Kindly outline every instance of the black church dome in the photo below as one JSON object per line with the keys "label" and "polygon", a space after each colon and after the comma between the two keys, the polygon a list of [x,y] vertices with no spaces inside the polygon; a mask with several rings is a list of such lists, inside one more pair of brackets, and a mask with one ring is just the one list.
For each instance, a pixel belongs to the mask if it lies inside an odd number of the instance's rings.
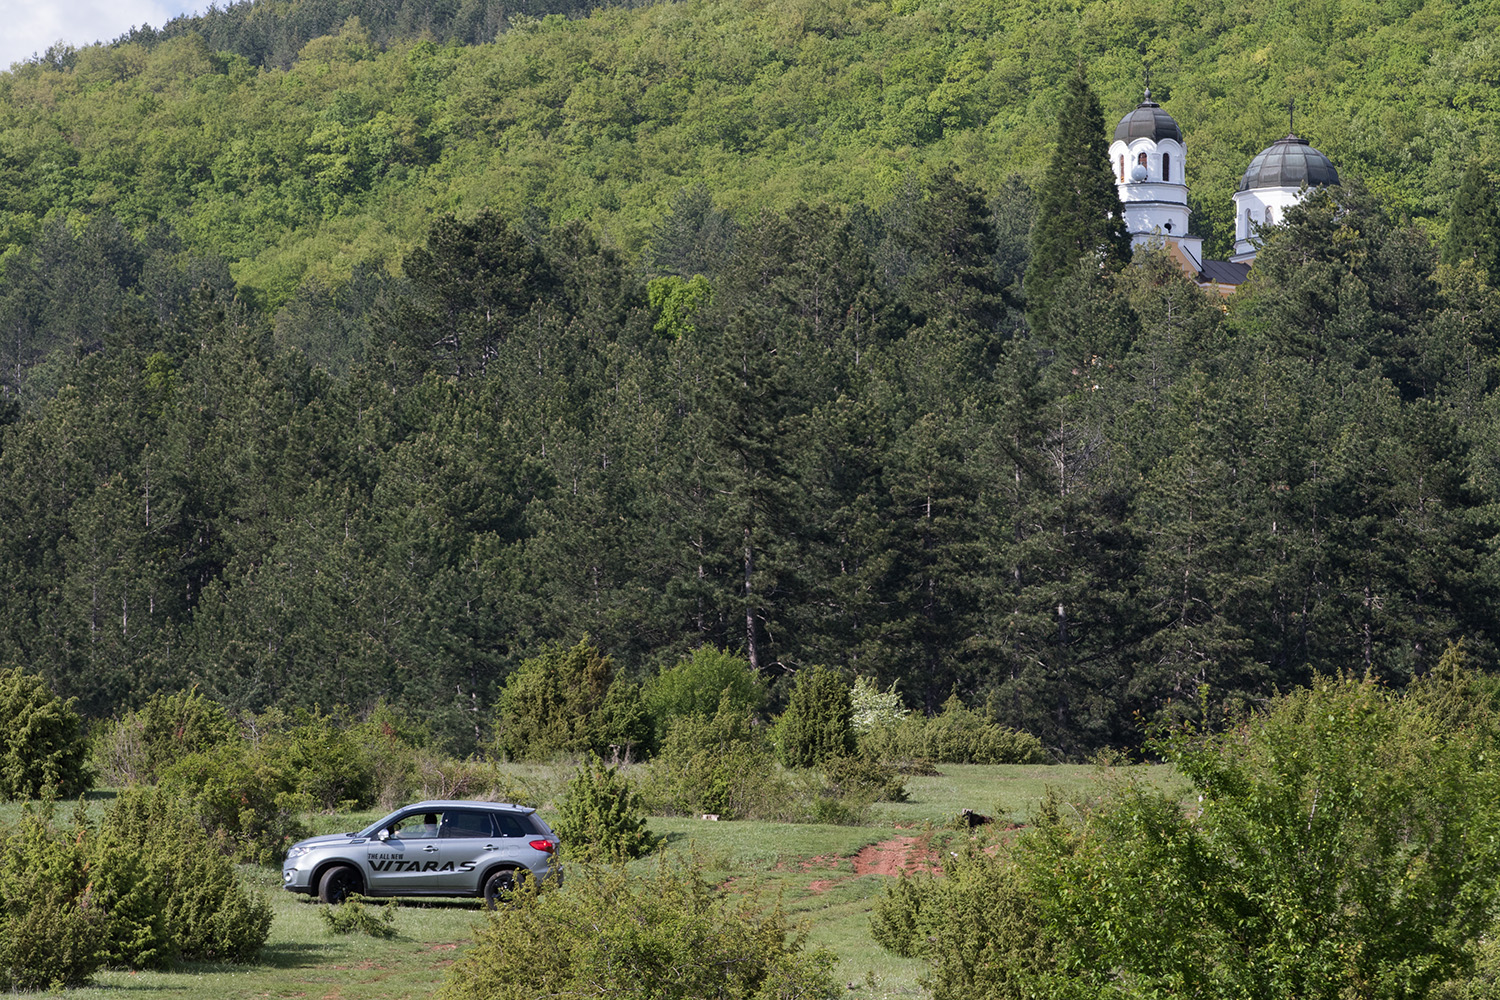
{"label": "black church dome", "polygon": [[1141,103],[1133,110],[1121,119],[1114,132],[1114,140],[1129,143],[1136,139],[1147,138],[1157,142],[1169,138],[1182,145],[1183,137],[1177,122],[1158,104],[1153,101],[1148,87]]}
{"label": "black church dome", "polygon": [[1294,135],[1288,135],[1261,152],[1252,160],[1239,183],[1238,190],[1243,191],[1259,188],[1275,188],[1279,187],[1300,188],[1305,184],[1309,187],[1340,185],[1339,177],[1330,160],[1307,141]]}

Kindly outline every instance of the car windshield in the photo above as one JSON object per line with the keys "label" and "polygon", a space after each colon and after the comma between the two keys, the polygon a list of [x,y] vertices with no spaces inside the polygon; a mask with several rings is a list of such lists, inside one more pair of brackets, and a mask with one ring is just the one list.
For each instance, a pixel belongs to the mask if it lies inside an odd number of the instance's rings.
{"label": "car windshield", "polygon": [[395,812],[391,813],[377,821],[372,825],[361,830],[354,836],[365,838],[372,838],[376,837],[379,831],[390,827],[395,820],[401,815],[404,810],[398,810]]}

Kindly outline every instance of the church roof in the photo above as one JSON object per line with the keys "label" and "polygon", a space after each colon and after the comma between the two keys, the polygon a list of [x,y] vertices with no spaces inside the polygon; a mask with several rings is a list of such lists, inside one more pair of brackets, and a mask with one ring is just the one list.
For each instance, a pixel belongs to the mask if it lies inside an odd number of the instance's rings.
{"label": "church roof", "polygon": [[1306,140],[1290,134],[1259,153],[1251,162],[1237,187],[1241,191],[1262,188],[1284,187],[1299,188],[1304,184],[1310,187],[1341,184],[1338,175],[1330,160]]}
{"label": "church roof", "polygon": [[1114,132],[1114,140],[1129,143],[1138,138],[1148,138],[1154,141],[1170,139],[1182,144],[1183,137],[1177,122],[1151,98],[1151,91],[1147,88],[1141,103],[1121,119]]}
{"label": "church roof", "polygon": [[1223,286],[1236,287],[1246,281],[1250,268],[1250,264],[1213,260],[1203,260],[1199,279],[1205,283],[1215,282]]}

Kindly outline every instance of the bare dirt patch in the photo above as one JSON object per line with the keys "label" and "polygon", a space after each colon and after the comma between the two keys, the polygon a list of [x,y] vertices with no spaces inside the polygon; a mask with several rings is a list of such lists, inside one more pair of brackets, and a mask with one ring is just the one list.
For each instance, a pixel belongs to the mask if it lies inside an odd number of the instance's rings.
{"label": "bare dirt patch", "polygon": [[856,875],[877,874],[893,877],[916,872],[940,873],[941,867],[925,836],[912,837],[900,837],[864,848],[852,859]]}
{"label": "bare dirt patch", "polygon": [[829,890],[837,884],[835,880],[823,879],[819,879],[813,881],[808,884],[808,890],[815,894],[820,894]]}

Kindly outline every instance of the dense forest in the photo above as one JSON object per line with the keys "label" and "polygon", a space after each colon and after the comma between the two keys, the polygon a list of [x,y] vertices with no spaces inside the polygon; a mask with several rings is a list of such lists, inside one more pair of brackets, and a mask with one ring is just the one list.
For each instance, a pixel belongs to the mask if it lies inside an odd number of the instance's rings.
{"label": "dense forest", "polygon": [[[827,663],[934,711],[953,694],[1065,756],[1139,741],[1143,721],[1230,716],[1319,672],[1357,671],[1399,685],[1430,670],[1452,640],[1486,663],[1495,652],[1500,481],[1495,365],[1500,226],[1484,157],[1493,151],[1493,5],[1306,4],[1182,11],[1163,4],[716,4],[699,1],[535,19],[507,10],[493,40],[369,4],[289,58],[280,40],[321,25],[315,4],[246,4],[18,67],[0,78],[0,659],[34,669],[96,717],[191,684],[232,708],[393,703],[430,723],[459,751],[484,738],[502,682],[526,656],[587,636],[636,679],[704,644],[735,650],[771,679]],[[1026,295],[1034,225],[1047,218],[1047,161],[1080,52],[1110,121],[1136,101],[1142,61],[1187,133],[1197,220],[1222,245],[1232,186],[1251,155],[1281,133],[1285,98],[1346,179],[1270,232],[1250,281],[1223,310],[1158,253],[1116,270],[1090,264],[1051,275],[1046,322]]]}

